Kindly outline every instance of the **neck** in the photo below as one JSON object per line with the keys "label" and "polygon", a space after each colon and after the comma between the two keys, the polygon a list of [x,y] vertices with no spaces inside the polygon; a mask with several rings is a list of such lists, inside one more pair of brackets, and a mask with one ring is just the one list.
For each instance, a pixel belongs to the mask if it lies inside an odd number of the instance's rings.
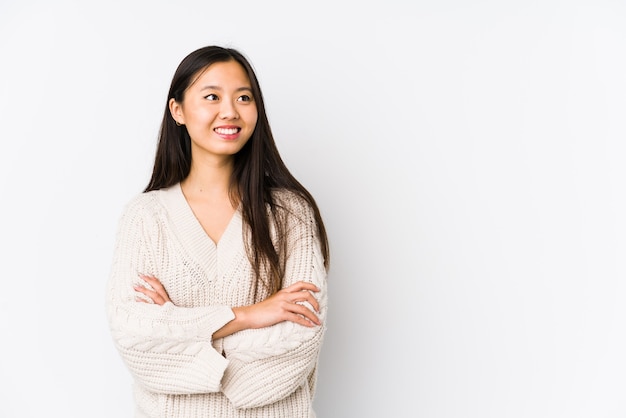
{"label": "neck", "polygon": [[181,182],[181,186],[186,194],[199,197],[203,196],[210,199],[221,199],[229,196],[231,176],[233,168],[233,163],[232,159],[217,161],[206,161],[198,162],[192,160],[190,172],[186,179]]}

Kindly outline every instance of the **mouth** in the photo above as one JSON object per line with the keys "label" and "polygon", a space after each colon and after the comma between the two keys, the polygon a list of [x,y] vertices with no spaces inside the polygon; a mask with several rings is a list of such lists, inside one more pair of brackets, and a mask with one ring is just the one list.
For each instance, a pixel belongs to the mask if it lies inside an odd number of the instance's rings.
{"label": "mouth", "polygon": [[219,128],[214,128],[214,132],[215,132],[220,135],[225,136],[230,136],[238,134],[241,130],[241,128],[237,127],[230,127],[226,128],[222,127],[217,127]]}

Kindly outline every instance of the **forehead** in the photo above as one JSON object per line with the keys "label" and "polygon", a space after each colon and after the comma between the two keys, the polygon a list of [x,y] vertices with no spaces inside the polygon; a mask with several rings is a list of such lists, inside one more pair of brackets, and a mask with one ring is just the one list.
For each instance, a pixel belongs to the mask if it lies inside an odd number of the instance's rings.
{"label": "forehead", "polygon": [[190,87],[201,88],[205,88],[208,86],[224,88],[229,87],[239,88],[244,87],[250,88],[251,84],[248,76],[242,65],[235,61],[231,60],[226,62],[217,62],[210,65],[199,71]]}

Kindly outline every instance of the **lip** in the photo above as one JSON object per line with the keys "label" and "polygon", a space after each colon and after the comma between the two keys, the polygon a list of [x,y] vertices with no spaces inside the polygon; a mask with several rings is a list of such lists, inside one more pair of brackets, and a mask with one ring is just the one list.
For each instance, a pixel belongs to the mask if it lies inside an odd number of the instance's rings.
{"label": "lip", "polygon": [[221,138],[225,140],[233,140],[238,138],[242,128],[234,125],[224,125],[222,126],[218,126],[212,130]]}

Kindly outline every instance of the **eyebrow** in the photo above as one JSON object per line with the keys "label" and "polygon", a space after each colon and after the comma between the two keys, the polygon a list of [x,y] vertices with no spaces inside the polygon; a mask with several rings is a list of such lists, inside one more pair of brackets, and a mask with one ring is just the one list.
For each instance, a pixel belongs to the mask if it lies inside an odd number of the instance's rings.
{"label": "eyebrow", "polygon": [[[213,85],[206,85],[200,89],[200,91],[209,90],[219,90],[219,91],[223,90],[221,87]],[[252,92],[252,91],[251,87],[240,87],[235,90],[237,92],[243,91],[247,91]]]}

